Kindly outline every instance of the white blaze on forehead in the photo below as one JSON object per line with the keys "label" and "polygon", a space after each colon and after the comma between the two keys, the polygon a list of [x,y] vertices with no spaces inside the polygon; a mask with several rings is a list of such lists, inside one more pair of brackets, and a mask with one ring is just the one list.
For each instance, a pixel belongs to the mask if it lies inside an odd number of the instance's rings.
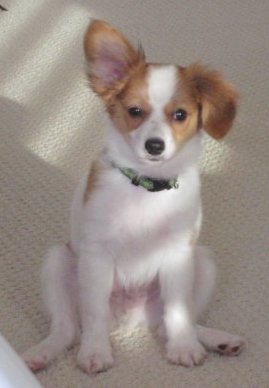
{"label": "white blaze on forehead", "polygon": [[170,101],[173,96],[175,92],[178,80],[177,69],[174,65],[164,65],[155,67],[153,66],[149,69],[148,82],[148,87],[149,101],[153,111],[156,109],[163,109],[166,104]]}

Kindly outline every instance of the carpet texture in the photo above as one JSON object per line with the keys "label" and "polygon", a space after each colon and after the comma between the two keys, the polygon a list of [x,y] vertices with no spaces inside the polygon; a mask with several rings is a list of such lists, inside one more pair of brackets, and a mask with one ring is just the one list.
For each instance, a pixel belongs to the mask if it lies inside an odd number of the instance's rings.
{"label": "carpet texture", "polygon": [[190,370],[167,364],[163,349],[149,333],[142,329],[126,332],[119,330],[112,334],[112,339],[116,361],[113,369],[94,378],[89,377],[76,368],[76,348],[63,355],[45,371],[37,375],[42,385],[49,388],[102,387],[117,388],[134,387],[157,388],[161,387],[200,388],[269,388],[269,296],[268,223],[269,217],[268,180],[269,131],[268,116],[269,82],[268,72],[269,2],[265,0],[202,0],[167,0],[112,0],[0,0],[9,12],[0,11],[0,244],[0,330],[19,353],[41,340],[48,332],[48,321],[40,305],[39,271],[44,252],[53,243],[66,238],[69,205],[75,185],[100,148],[102,141],[102,107],[96,97],[87,89],[82,48],[82,36],[91,17],[105,19],[121,29],[134,43],[142,40],[148,59],[157,62],[176,62],[183,65],[199,60],[219,69],[239,90],[241,97],[239,115],[231,133],[220,143],[208,139],[201,165],[203,185],[204,223],[201,241],[213,249],[219,272],[216,292],[209,309],[203,318],[203,323],[242,335],[247,343],[246,350],[237,358],[224,358],[211,354],[204,366]]}

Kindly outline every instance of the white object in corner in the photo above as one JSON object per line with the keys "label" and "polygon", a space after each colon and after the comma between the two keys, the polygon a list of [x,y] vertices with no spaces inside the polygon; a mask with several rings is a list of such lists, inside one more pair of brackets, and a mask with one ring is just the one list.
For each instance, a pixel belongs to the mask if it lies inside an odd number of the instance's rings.
{"label": "white object in corner", "polygon": [[41,386],[32,373],[30,372],[16,353],[10,346],[4,338],[0,335],[0,388],[42,388]]}

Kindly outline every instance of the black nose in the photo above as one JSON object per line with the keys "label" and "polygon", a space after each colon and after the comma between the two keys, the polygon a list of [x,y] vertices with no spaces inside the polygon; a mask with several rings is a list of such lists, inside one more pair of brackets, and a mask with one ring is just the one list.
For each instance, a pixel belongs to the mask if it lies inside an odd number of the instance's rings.
{"label": "black nose", "polygon": [[149,154],[154,155],[159,155],[163,152],[165,148],[165,144],[163,140],[159,138],[151,138],[147,140],[145,144],[145,147]]}

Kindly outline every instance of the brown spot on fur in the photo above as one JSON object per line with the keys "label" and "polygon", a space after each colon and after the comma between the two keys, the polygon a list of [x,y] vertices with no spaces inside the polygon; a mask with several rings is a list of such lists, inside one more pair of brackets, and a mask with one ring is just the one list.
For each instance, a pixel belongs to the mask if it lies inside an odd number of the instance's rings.
{"label": "brown spot on fur", "polygon": [[[116,126],[120,130],[124,133],[128,133],[134,130],[140,126],[148,117],[151,111],[151,108],[149,104],[148,89],[147,80],[148,68],[145,64],[138,67],[132,75],[124,87],[120,94],[111,99],[111,100],[106,106],[112,120]],[[131,117],[128,112],[128,109],[132,107],[137,107],[141,109],[142,113],[141,117]]]}
{"label": "brown spot on fur", "polygon": [[84,202],[86,203],[89,199],[93,191],[98,183],[99,179],[100,173],[102,170],[100,163],[96,162],[95,161],[92,165],[88,176],[86,188],[84,195]]}
{"label": "brown spot on fur", "polygon": [[[172,103],[166,106],[165,110],[166,116],[166,120],[172,129],[173,136],[179,148],[184,144],[192,137],[197,133],[198,127],[198,111],[196,106],[192,103],[183,102],[182,98],[180,102],[179,100],[176,104]],[[187,118],[183,121],[177,121],[173,118],[173,114],[179,109],[184,109],[187,113]]]}
{"label": "brown spot on fur", "polygon": [[[199,112],[198,105],[193,99],[182,85],[181,75],[179,71],[179,77],[175,93],[173,97],[170,102],[166,105],[165,110],[166,120],[168,124],[171,128],[176,144],[180,147],[192,137],[196,134],[199,128]],[[175,112],[180,109],[184,109],[187,113],[187,118],[183,121],[178,121],[174,119]]]}
{"label": "brown spot on fur", "polygon": [[209,69],[205,66],[198,64],[194,64],[186,68],[180,68],[182,82],[182,86],[186,93],[197,103],[201,105],[201,119],[203,127],[208,133],[211,136],[216,139],[224,137],[231,127],[236,114],[236,108],[238,96],[236,92],[232,86],[222,79],[221,75],[217,71]]}

